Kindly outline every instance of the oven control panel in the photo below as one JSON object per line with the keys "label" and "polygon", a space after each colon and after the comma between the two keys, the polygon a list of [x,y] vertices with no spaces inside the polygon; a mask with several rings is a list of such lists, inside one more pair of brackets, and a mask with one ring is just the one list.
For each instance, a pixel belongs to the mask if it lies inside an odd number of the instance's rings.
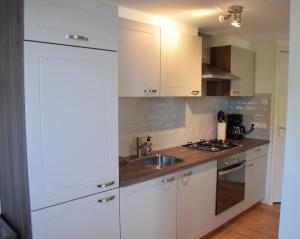
{"label": "oven control panel", "polygon": [[238,154],[231,156],[225,158],[219,159],[217,164],[218,166],[218,170],[221,169],[232,166],[233,165],[238,164],[245,161],[245,153],[242,153]]}

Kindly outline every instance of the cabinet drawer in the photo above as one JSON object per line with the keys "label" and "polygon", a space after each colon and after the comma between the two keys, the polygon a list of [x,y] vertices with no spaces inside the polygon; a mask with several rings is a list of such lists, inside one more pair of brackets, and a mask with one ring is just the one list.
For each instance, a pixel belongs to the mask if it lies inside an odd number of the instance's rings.
{"label": "cabinet drawer", "polygon": [[32,225],[33,239],[84,239],[82,238],[94,239],[103,238],[116,239],[120,239],[119,220],[119,190],[117,189],[103,193],[58,205],[41,210],[32,213]]}
{"label": "cabinet drawer", "polygon": [[268,145],[262,145],[264,146],[260,146],[247,151],[246,154],[247,161],[257,158],[266,154],[267,154],[268,149]]}
{"label": "cabinet drawer", "polygon": [[117,7],[100,1],[94,0],[25,0],[25,40],[37,41],[79,46],[113,50],[117,50],[118,14]]}

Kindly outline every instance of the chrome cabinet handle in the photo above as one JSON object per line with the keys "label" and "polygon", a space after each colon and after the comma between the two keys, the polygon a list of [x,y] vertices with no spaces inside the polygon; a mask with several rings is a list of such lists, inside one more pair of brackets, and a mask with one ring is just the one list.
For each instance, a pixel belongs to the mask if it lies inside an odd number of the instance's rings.
{"label": "chrome cabinet handle", "polygon": [[144,93],[149,94],[153,94],[157,93],[157,90],[155,89],[148,90],[146,89],[145,88]]}
{"label": "chrome cabinet handle", "polygon": [[115,198],[114,194],[113,196],[106,198],[98,200],[99,203],[105,203],[111,201]]}
{"label": "chrome cabinet handle", "polygon": [[88,37],[83,36],[79,35],[77,35],[67,34],[66,37],[68,39],[76,40],[83,41],[88,41],[89,40]]}
{"label": "chrome cabinet handle", "polygon": [[192,175],[192,171],[189,172],[181,175],[183,176],[181,177],[188,177]]}
{"label": "chrome cabinet handle", "polygon": [[175,180],[175,176],[172,177],[167,179],[163,179],[162,181],[163,183],[167,183],[171,182]]}
{"label": "chrome cabinet handle", "polygon": [[98,185],[96,186],[99,188],[104,188],[114,185],[115,181],[112,181],[110,182]]}
{"label": "chrome cabinet handle", "polygon": [[249,167],[247,168],[252,167],[255,165],[252,163],[246,166]]}
{"label": "chrome cabinet handle", "polygon": [[192,93],[190,94],[195,95],[197,95],[201,92],[198,90],[194,90],[190,92]]}
{"label": "chrome cabinet handle", "polygon": [[218,171],[218,176],[225,175],[226,175],[233,172],[237,171],[245,167],[246,165],[246,163],[242,163],[237,166],[233,168],[229,169],[222,170]]}

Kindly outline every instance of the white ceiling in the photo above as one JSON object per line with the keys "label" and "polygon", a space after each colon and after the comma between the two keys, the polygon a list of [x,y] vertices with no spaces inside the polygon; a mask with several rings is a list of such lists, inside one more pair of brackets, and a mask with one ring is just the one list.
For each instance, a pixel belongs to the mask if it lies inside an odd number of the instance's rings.
{"label": "white ceiling", "polygon": [[[199,27],[201,32],[217,36],[231,35],[250,41],[277,40],[287,40],[289,33],[289,10],[290,0],[109,0],[122,6],[147,13],[166,17]],[[218,16],[224,13],[230,5],[240,5],[244,7],[244,11],[242,15],[242,28],[235,28],[230,25],[230,20],[223,23],[218,22]]]}

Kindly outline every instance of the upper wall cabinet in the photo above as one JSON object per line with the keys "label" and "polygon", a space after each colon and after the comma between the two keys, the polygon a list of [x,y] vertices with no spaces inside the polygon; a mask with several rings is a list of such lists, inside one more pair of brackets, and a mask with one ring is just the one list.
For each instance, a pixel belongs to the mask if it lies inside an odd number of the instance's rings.
{"label": "upper wall cabinet", "polygon": [[200,37],[182,33],[176,29],[168,30],[152,25],[125,19],[120,19],[119,26],[119,97],[133,97],[156,96],[175,96],[190,97],[201,96],[202,70],[201,66],[202,56],[202,41]]}
{"label": "upper wall cabinet", "polygon": [[119,97],[128,97],[159,96],[160,86],[160,28],[156,26],[120,18],[119,23]]}
{"label": "upper wall cabinet", "polygon": [[220,68],[231,73],[240,77],[240,80],[232,80],[230,88],[230,96],[254,96],[254,62],[255,64],[254,52],[250,50],[240,48],[233,46],[222,46],[220,47],[215,47],[211,48],[211,64],[215,65]]}
{"label": "upper wall cabinet", "polygon": [[97,0],[25,0],[25,40],[37,41],[61,44],[78,46],[112,50],[117,50],[118,45],[117,38],[118,11],[117,7]]}
{"label": "upper wall cabinet", "polygon": [[201,96],[202,74],[202,39],[199,37],[175,31],[173,29],[169,30],[163,29],[162,32],[162,70],[161,93],[162,96],[181,96],[185,97],[194,96]]}

